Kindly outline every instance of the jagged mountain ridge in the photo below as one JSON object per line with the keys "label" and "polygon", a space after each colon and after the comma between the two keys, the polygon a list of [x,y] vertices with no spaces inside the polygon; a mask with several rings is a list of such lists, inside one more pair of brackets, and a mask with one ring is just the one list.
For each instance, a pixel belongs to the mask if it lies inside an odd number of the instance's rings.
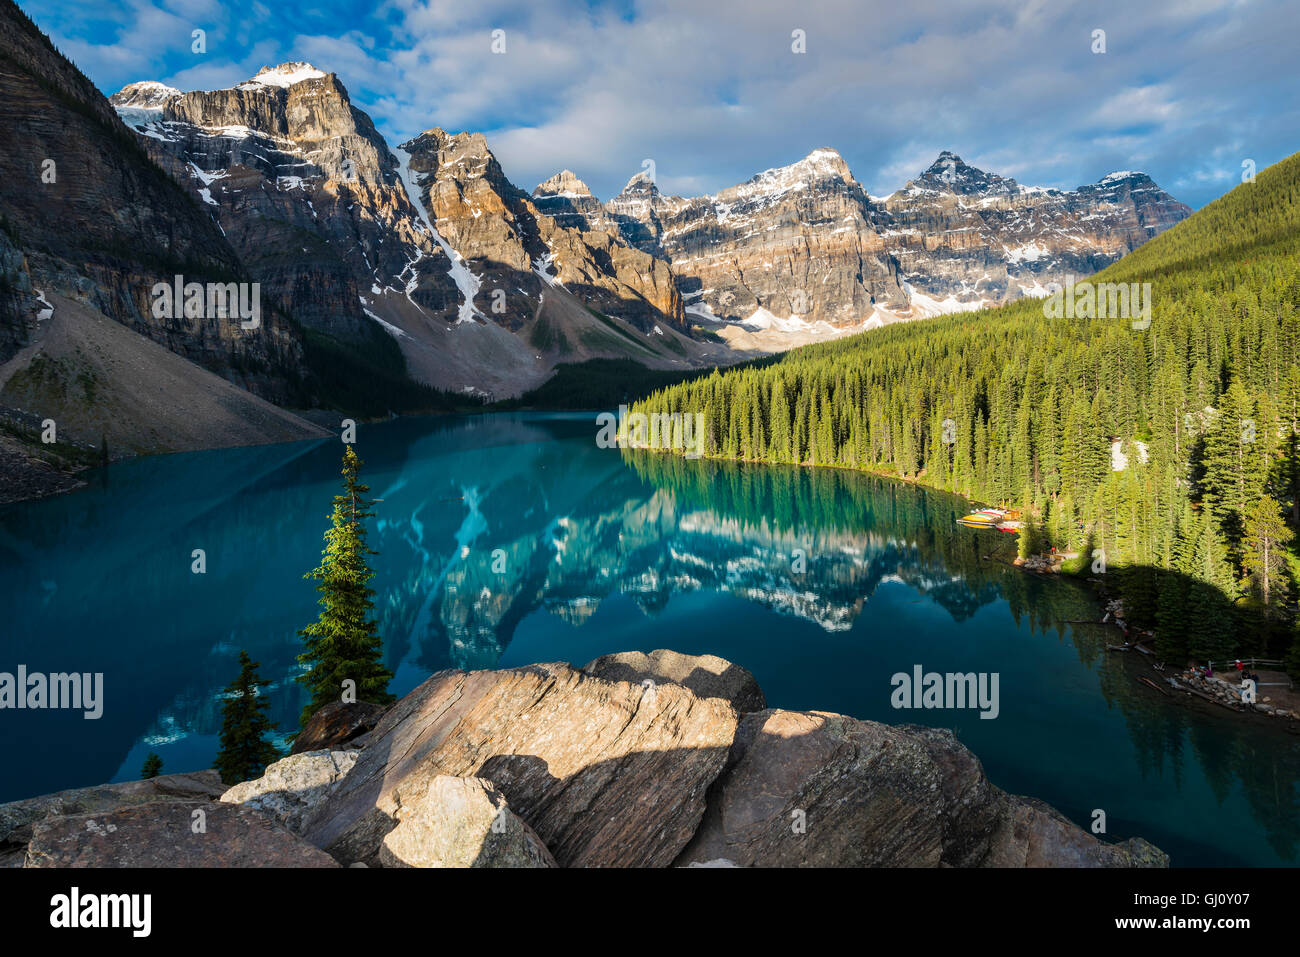
{"label": "jagged mountain ridge", "polygon": [[373,321],[396,340],[414,377],[441,388],[495,397],[512,396],[545,380],[556,363],[594,357],[633,358],[649,366],[690,368],[721,352],[716,344],[701,345],[684,334],[682,301],[666,264],[625,244],[617,235],[567,228],[545,215],[506,178],[482,135],[430,129],[395,148],[389,146],[335,75],[298,61],[267,68],[230,90],[182,92],[153,81],[130,84],[110,99],[153,156],[210,209],[252,273],[262,280],[280,306],[304,324],[346,339]]}
{"label": "jagged mountain ridge", "polygon": [[[1070,191],[1031,187],[970,167],[948,151],[906,187],[883,199],[868,195],[837,151],[825,148],[710,197],[665,197],[646,173],[635,175],[620,195],[602,203],[572,171],[564,170],[528,194],[511,184],[481,133],[449,133],[436,126],[391,149],[334,75],[299,61],[266,68],[231,90],[183,93],[156,82],[132,84],[111,98],[120,115],[216,215],[247,266],[272,288],[287,313],[340,335],[372,319],[397,339],[416,378],[440,387],[499,396],[515,394],[546,379],[555,363],[597,356],[627,357],[658,367],[717,364],[894,322],[1041,294],[1047,282],[1093,273],[1188,212],[1142,174],[1128,174]],[[280,221],[281,240],[267,252],[268,220]],[[726,347],[693,332],[694,326],[723,334]]]}
{"label": "jagged mountain ridge", "polygon": [[946,150],[922,174],[886,198],[869,196],[834,149],[820,148],[794,164],[766,171],[717,195],[689,198],[663,195],[645,172],[635,175],[620,194],[602,205],[571,173],[543,182],[533,193],[538,205],[567,222],[599,229],[619,228],[626,242],[669,261],[687,300],[687,310],[702,321],[796,337],[843,334],[894,321],[997,304],[1027,295],[1042,295],[1047,283],[1087,275],[1110,263],[1191,213],[1142,173],[1114,173],[1072,191],[1022,186],[1014,180],[971,167]]}
{"label": "jagged mountain ridge", "polygon": [[1016,181],[973,168],[947,150],[920,176],[884,200],[877,226],[886,235],[903,277],[935,299],[950,299],[968,309],[974,303],[1000,303],[1027,295],[1043,295],[1046,284],[1084,276],[1103,268],[1192,213],[1190,208],[1170,197],[1142,172],[1109,173],[1097,182],[1068,191],[1019,185]]}

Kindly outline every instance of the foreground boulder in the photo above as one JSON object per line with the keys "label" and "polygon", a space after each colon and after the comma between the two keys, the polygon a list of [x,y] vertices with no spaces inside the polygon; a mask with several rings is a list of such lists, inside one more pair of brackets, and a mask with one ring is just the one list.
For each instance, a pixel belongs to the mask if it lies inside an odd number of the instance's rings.
{"label": "foreground boulder", "polygon": [[514,812],[531,826],[561,866],[665,866],[672,862],[694,834],[704,812],[706,791],[725,763],[738,720],[733,707],[718,698],[702,699],[680,685],[664,684],[650,694],[638,684],[596,678],[561,662],[497,671],[437,673],[394,706],[372,732],[358,762],[326,803],[306,824],[303,835],[344,863],[374,862],[384,838],[397,824],[397,809],[421,798],[438,775],[484,778],[500,790]]}
{"label": "foreground boulder", "polygon": [[398,810],[399,825],[386,835],[379,851],[379,862],[388,867],[552,868],[557,866],[550,852],[529,826],[510,811],[503,795],[487,780],[439,775],[432,780],[424,796]]}
{"label": "foreground boulder", "polygon": [[1142,838],[1131,838],[1117,844],[1103,843],[1070,821],[1050,805],[1032,798],[1010,797],[997,832],[993,836],[985,866],[998,867],[1169,867],[1169,856]]}
{"label": "foreground boulder", "polygon": [[261,777],[235,785],[221,796],[222,803],[241,804],[262,811],[293,831],[299,830],[305,816],[315,808],[356,763],[360,751],[321,751],[291,755],[268,766]]}
{"label": "foreground boulder", "polygon": [[150,779],[68,790],[0,805],[0,866],[22,866],[28,843],[31,839],[33,824],[51,817],[105,812],[152,802],[174,800],[211,801],[217,799],[226,789],[215,769],[190,773],[162,775]]}
{"label": "foreground boulder", "polygon": [[691,656],[660,648],[648,654],[634,651],[610,654],[595,659],[582,667],[584,672],[613,681],[625,681],[643,686],[647,680],[657,684],[667,682],[682,685],[701,698],[720,698],[729,702],[740,714],[766,709],[765,698],[754,676],[744,668],[713,655]]}
{"label": "foreground boulder", "polygon": [[184,801],[158,801],[99,814],[83,814],[49,818],[34,824],[26,856],[26,867],[293,867],[337,867],[333,859],[254,809],[218,803],[203,803]]}
{"label": "foreground boulder", "polygon": [[291,754],[325,750],[338,750],[342,745],[356,742],[375,726],[387,709],[387,706],[363,702],[332,702],[320,708],[297,735],[291,749]]}
{"label": "foreground boulder", "polygon": [[827,713],[770,710],[744,716],[726,767],[710,795],[708,811],[698,833],[676,862],[678,866],[788,867],[793,866],[875,867],[1000,866],[1167,866],[1168,858],[1139,838],[1121,845],[1106,845],[1042,804],[1007,795],[989,783],[977,759],[946,730],[908,726],[896,727]]}

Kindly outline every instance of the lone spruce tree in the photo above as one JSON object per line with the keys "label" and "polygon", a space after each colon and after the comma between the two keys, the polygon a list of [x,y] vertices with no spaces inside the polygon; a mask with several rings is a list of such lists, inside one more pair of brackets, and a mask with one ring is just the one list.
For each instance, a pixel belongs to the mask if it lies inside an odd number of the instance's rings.
{"label": "lone spruce tree", "polygon": [[240,674],[227,689],[223,706],[223,724],[220,736],[221,748],[214,764],[223,782],[232,785],[259,776],[267,766],[279,757],[278,751],[263,737],[274,728],[266,713],[270,709],[269,701],[260,694],[260,688],[269,684],[268,680],[261,680],[257,674],[258,662],[253,662],[245,650],[241,650],[239,656]]}
{"label": "lone spruce tree", "polygon": [[150,779],[158,776],[162,769],[163,763],[159,755],[151,751],[147,756],[142,767],[141,774],[141,779],[144,780]]}
{"label": "lone spruce tree", "polygon": [[330,528],[326,532],[321,565],[303,577],[316,579],[321,611],[318,620],[299,632],[307,648],[297,659],[310,669],[296,679],[308,688],[311,696],[299,719],[304,728],[313,714],[327,703],[340,700],[349,688],[355,693],[356,700],[382,704],[395,700],[386,688],[393,675],[382,664],[383,642],[372,617],[374,592],[367,584],[374,576],[366,557],[377,553],[367,547],[365,519],[374,516],[366,496],[370,488],[358,480],[361,461],[350,445],[344,453],[342,470],[344,493],[334,497]]}

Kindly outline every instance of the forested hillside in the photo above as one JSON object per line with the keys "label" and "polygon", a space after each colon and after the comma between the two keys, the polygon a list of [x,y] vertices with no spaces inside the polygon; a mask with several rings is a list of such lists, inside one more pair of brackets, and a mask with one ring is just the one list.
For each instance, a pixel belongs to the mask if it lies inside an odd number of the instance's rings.
{"label": "forested hillside", "polygon": [[1156,631],[1157,651],[1168,661],[1222,659],[1238,654],[1289,655],[1300,671],[1300,644],[1295,641],[1296,593],[1291,542],[1300,513],[1300,260],[1300,153],[1270,168],[1092,278],[1093,283],[1151,283],[1150,323],[1130,318],[1048,318],[1042,300],[900,325],[793,352],[767,367],[713,375],[659,391],[635,408],[644,412],[704,412],[707,455],[756,461],[844,467],[883,472],[992,502],[1026,507],[1032,526],[1024,537],[1034,550],[1050,546],[1080,552],[1079,567],[1123,592],[1131,622]]}

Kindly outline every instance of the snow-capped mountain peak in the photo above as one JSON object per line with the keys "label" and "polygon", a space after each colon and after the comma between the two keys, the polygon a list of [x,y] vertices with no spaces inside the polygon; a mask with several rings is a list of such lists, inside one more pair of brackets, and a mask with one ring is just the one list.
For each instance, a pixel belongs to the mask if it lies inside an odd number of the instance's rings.
{"label": "snow-capped mountain peak", "polygon": [[947,192],[965,195],[1015,194],[1021,189],[1014,179],[991,174],[967,164],[954,152],[943,150],[928,168],[915,180],[909,183],[905,188],[914,192],[931,191]]}
{"label": "snow-capped mountain peak", "polygon": [[110,99],[114,106],[139,109],[158,109],[174,98],[182,95],[181,91],[157,81],[141,81],[126,85]]}
{"label": "snow-capped mountain peak", "polygon": [[534,197],[549,196],[567,198],[584,198],[593,197],[589,187],[570,170],[565,169],[538,185],[533,192]]}
{"label": "snow-capped mountain peak", "polygon": [[253,78],[240,84],[235,88],[244,90],[269,86],[286,88],[307,80],[324,78],[327,74],[305,61],[292,61],[273,67],[263,66]]}
{"label": "snow-capped mountain peak", "polygon": [[649,172],[643,170],[638,172],[629,179],[623,189],[621,194],[644,192],[657,193],[658,189],[654,179]]}
{"label": "snow-capped mountain peak", "polygon": [[764,193],[783,193],[792,189],[800,189],[826,180],[840,180],[847,183],[855,183],[847,164],[836,150],[828,148],[815,149],[802,159],[792,164],[763,171],[745,183],[718,194],[718,200],[725,200],[751,196]]}

